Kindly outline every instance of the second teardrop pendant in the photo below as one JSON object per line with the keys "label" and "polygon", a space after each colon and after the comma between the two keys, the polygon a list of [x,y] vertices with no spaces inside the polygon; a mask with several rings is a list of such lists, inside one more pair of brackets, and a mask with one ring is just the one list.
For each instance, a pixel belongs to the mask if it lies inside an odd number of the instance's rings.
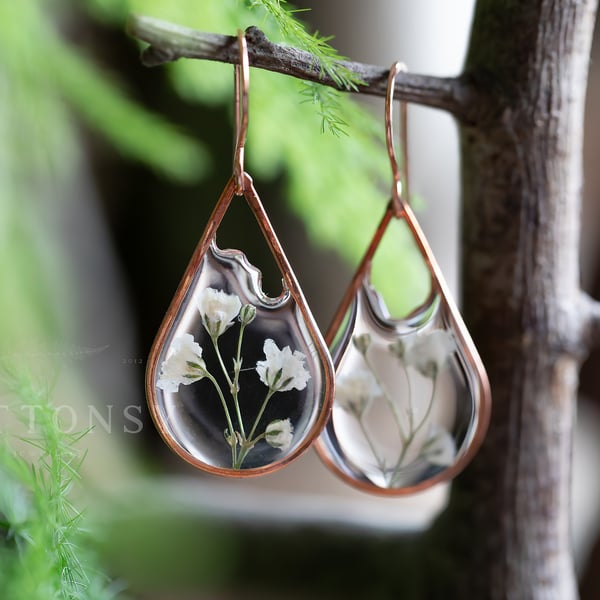
{"label": "second teardrop pendant", "polygon": [[[325,337],[331,346],[336,373],[336,390],[332,416],[317,444],[317,450],[326,464],[347,482],[365,491],[386,495],[400,495],[422,490],[456,475],[470,460],[481,444],[489,422],[491,396],[486,372],[425,238],[409,205],[407,153],[407,108],[405,102],[401,104],[403,174],[399,169],[393,141],[392,104],[396,76],[405,66],[395,62],[389,73],[385,112],[386,138],[393,176],[392,199]],[[403,319],[395,319],[390,316],[383,300],[371,285],[370,276],[372,260],[392,218],[405,221],[430,274],[431,287],[428,299]]]}
{"label": "second teardrop pendant", "polygon": [[[248,123],[249,60],[244,33],[238,30],[239,64],[235,65],[235,112],[236,134],[233,175],[223,191],[160,328],[149,358],[146,379],[147,396],[151,414],[164,440],[180,456],[198,468],[223,476],[244,477],[268,473],[281,468],[306,450],[322,430],[330,414],[333,390],[333,369],[330,357],[294,275],[253,186],[252,178],[244,171],[244,148]],[[272,299],[263,293],[260,274],[240,250],[220,250],[216,244],[216,233],[234,196],[243,196],[254,214],[281,273],[284,287],[280,296]]]}
{"label": "second teardrop pendant", "polygon": [[302,453],[321,431],[329,415],[333,390],[333,372],[329,355],[300,289],[257,195],[249,175],[243,173],[243,194],[258,221],[283,277],[284,289],[278,298],[269,298],[261,289],[261,274],[240,250],[220,250],[216,244],[216,233],[236,191],[235,177],[230,180],[216,206],[159,331],[149,359],[147,375],[147,393],[152,416],[163,438],[176,453],[195,466],[216,474],[237,477],[263,474],[280,468]]}
{"label": "second teardrop pendant", "polygon": [[369,281],[371,259],[392,216],[394,204],[390,203],[373,242],[347,293],[326,337],[332,348],[336,377],[336,391],[332,416],[316,446],[322,460],[347,482],[366,491],[386,495],[399,495],[416,492],[453,477],[468,463],[482,441],[489,419],[489,385],[482,364],[410,208],[405,206],[404,217],[431,273],[431,291],[426,301],[402,320],[390,316],[383,300]]}

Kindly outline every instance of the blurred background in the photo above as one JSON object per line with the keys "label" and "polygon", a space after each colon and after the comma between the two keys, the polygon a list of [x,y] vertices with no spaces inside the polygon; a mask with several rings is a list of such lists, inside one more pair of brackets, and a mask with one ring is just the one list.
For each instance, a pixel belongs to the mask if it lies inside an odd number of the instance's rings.
{"label": "blurred background", "polygon": [[[110,575],[123,580],[133,598],[173,598],[225,593],[258,536],[248,533],[248,524],[303,528],[316,545],[320,531],[334,527],[379,541],[394,533],[422,531],[443,507],[448,493],[445,485],[406,499],[381,499],[350,489],[328,471],[311,451],[283,471],[252,481],[219,480],[192,469],[167,451],[149,419],[144,396],[144,371],[150,346],[180,278],[231,171],[232,149],[233,67],[186,60],[152,70],[141,66],[138,45],[123,32],[129,12],[146,14],[205,31],[234,34],[237,28],[255,24],[277,41],[277,26],[266,14],[234,0],[195,2],[191,0],[29,0],[0,6],[0,355],[54,381],[53,396],[65,430],[93,429],[81,443],[87,449],[82,500],[97,531],[100,552]],[[331,134],[300,84],[280,75],[252,70],[247,167],[320,326],[325,329],[386,204],[390,182],[383,137],[383,99],[339,99],[346,135]],[[454,1],[332,0],[296,2],[308,27],[334,37],[333,46],[352,59],[383,66],[402,59],[414,72],[445,76],[459,74],[465,54],[474,1]],[[459,156],[456,127],[447,114],[412,106],[409,112],[411,179],[418,215],[452,290],[459,296],[458,217]],[[574,543],[584,598],[598,598],[600,482],[594,475],[600,451],[598,356],[592,356],[583,369],[574,486]],[[594,167],[600,138],[600,71],[592,60],[586,128],[582,276],[585,288],[600,297],[598,230],[600,180]],[[405,231],[397,231],[378,257],[375,278],[395,315],[413,307],[426,294],[427,274]],[[281,285],[257,229],[236,216],[219,235],[220,246],[242,248],[265,275],[265,290],[276,295]]]}

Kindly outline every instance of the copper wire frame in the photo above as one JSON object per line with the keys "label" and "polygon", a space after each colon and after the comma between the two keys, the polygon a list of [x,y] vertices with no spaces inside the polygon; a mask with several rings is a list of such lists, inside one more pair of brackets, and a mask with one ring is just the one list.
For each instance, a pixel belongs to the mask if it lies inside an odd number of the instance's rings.
{"label": "copper wire frame", "polygon": [[234,154],[233,171],[235,182],[235,192],[238,196],[243,194],[244,186],[243,173],[244,175],[244,152],[248,125],[249,101],[249,58],[247,48],[247,41],[242,31],[238,29],[238,42],[240,57],[240,62],[234,66],[235,82],[234,88],[235,100],[235,145]]}
{"label": "copper wire frame", "polygon": [[[149,356],[146,377],[146,389],[150,413],[163,440],[178,456],[199,469],[224,477],[245,478],[267,474],[282,468],[305,452],[320,434],[330,417],[333,402],[334,380],[334,370],[329,352],[310,310],[299,284],[254,187],[252,179],[244,169],[244,149],[248,120],[248,110],[249,64],[245,38],[242,31],[237,31],[240,53],[240,64],[235,66],[235,111],[235,148],[233,174],[227,183],[213,211],[201,238],[186,269],[157,334]],[[179,307],[190,289],[196,272],[216,235],[217,231],[234,196],[243,196],[255,217],[276,263],[283,277],[284,290],[277,300],[289,293],[296,302],[314,344],[315,350],[323,369],[323,406],[309,436],[291,453],[278,460],[263,466],[238,470],[211,465],[195,457],[184,449],[172,436],[163,417],[156,395],[155,383],[160,353],[176,318]]]}
{"label": "copper wire frame", "polygon": [[[464,469],[480,448],[488,428],[491,411],[491,391],[486,371],[424,234],[409,204],[408,169],[407,102],[401,101],[400,106],[400,136],[402,152],[402,168],[398,166],[393,138],[393,96],[397,74],[407,69],[401,62],[395,62],[389,72],[385,106],[385,125],[387,150],[391,165],[393,178],[392,194],[384,214],[332,320],[325,336],[326,343],[331,346],[348,312],[359,289],[369,278],[373,258],[392,218],[403,219],[408,226],[424,259],[431,277],[431,288],[427,299],[409,314],[406,319],[422,311],[423,307],[428,306],[439,293],[446,301],[445,321],[452,326],[470,368],[475,373],[478,386],[478,403],[475,408],[476,424],[469,446],[456,462],[431,478],[411,486],[399,488],[383,488],[370,483],[357,480],[340,469],[332,458],[323,440],[319,439],[315,444],[317,452],[324,463],[346,482],[355,487],[367,492],[385,496],[398,496],[416,493],[453,478]],[[341,352],[335,365],[336,369],[344,353]]]}

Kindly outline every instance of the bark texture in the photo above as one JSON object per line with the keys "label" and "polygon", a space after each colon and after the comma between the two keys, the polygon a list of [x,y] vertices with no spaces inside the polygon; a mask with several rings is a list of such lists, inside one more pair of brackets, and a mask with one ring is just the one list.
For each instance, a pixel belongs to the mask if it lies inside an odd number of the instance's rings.
{"label": "bark texture", "polygon": [[569,600],[578,596],[571,555],[570,496],[572,435],[579,363],[583,354],[585,320],[580,289],[578,256],[584,95],[596,4],[595,0],[533,0],[509,2],[478,1],[464,77],[476,88],[482,102],[471,107],[470,119],[462,125],[464,250],[464,313],[491,379],[494,403],[491,427],[480,454],[455,486],[451,506],[442,520],[457,562],[451,589],[445,588],[445,597],[468,598]]}

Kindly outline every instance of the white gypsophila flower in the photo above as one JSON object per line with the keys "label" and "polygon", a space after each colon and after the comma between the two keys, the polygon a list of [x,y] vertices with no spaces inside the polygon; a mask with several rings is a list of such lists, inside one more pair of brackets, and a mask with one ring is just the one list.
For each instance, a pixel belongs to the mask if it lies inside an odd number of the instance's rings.
{"label": "white gypsophila flower", "polygon": [[359,369],[347,374],[343,374],[337,379],[336,384],[335,401],[344,409],[350,412],[359,418],[363,415],[374,398],[381,395],[382,391],[380,387],[372,373],[365,369]]}
{"label": "white gypsophila flower", "polygon": [[423,448],[421,455],[430,463],[437,466],[449,466],[454,462],[456,455],[456,446],[455,441],[448,430],[434,423],[430,428],[427,440]]}
{"label": "white gypsophila flower", "polygon": [[265,340],[263,348],[266,360],[257,362],[256,369],[261,381],[273,392],[284,391],[288,391],[294,388],[298,390],[303,390],[311,376],[304,366],[304,362],[306,358],[304,354],[298,351],[292,352],[289,345],[280,350],[272,339],[269,338]]}
{"label": "white gypsophila flower", "polygon": [[234,294],[229,294],[224,291],[209,287],[202,290],[199,295],[197,301],[197,306],[201,316],[203,324],[211,337],[215,338],[221,335],[233,324],[234,320],[238,315],[242,305],[238,296]]}
{"label": "white gypsophila flower", "polygon": [[404,359],[406,366],[413,366],[423,375],[430,378],[435,378],[446,362],[450,355],[454,351],[455,346],[451,332],[446,330],[435,330],[421,334],[417,334],[413,337],[406,340],[404,344]]}
{"label": "white gypsophila flower", "polygon": [[274,420],[267,425],[265,432],[265,440],[269,445],[282,451],[289,449],[292,441],[294,429],[289,418],[282,420]]}
{"label": "white gypsophila flower", "polygon": [[191,334],[186,333],[179,336],[173,341],[168,357],[161,365],[161,370],[157,386],[166,392],[176,392],[181,384],[188,385],[201,379],[206,376],[206,365],[202,357],[202,347],[196,342]]}

